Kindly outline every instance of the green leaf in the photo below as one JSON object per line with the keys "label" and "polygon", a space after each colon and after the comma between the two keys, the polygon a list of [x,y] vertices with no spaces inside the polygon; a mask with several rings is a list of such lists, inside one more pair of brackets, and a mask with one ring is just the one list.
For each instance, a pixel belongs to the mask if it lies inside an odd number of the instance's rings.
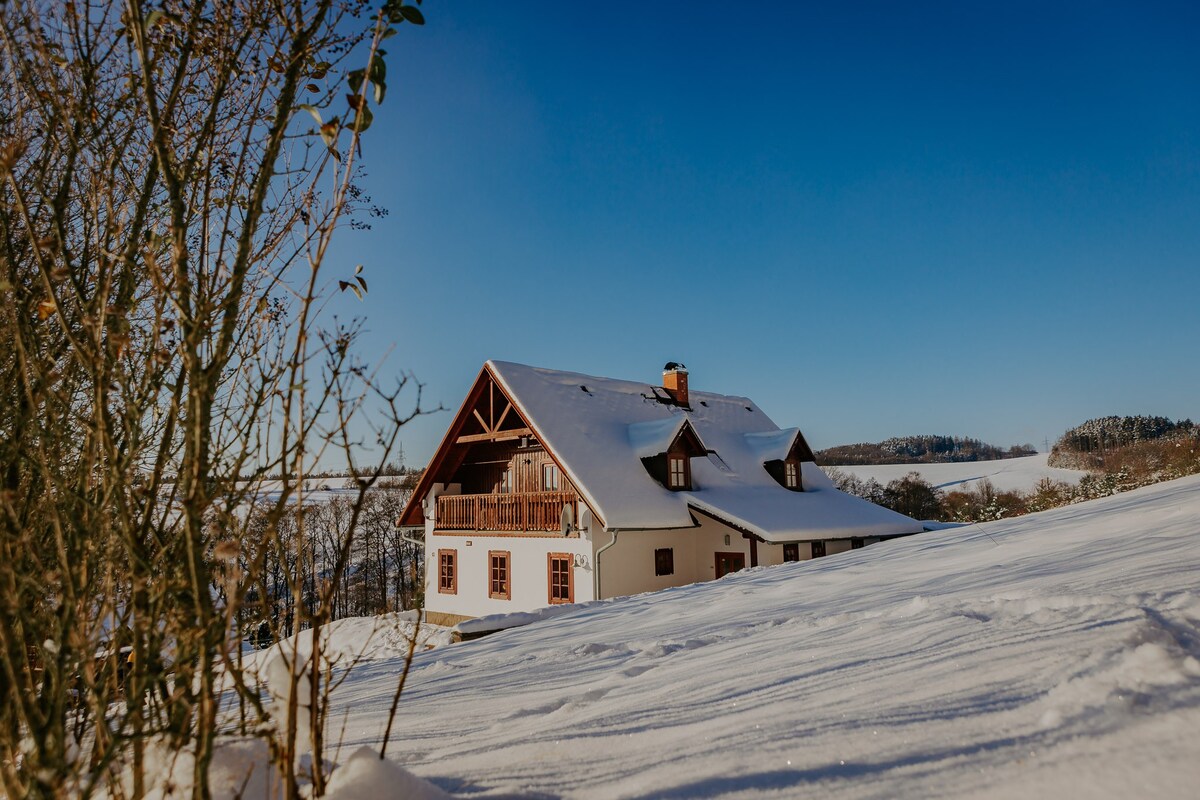
{"label": "green leaf", "polygon": [[349,87],[352,92],[356,94],[360,92],[362,85],[366,73],[364,69],[358,69],[348,73],[347,80]]}
{"label": "green leaf", "polygon": [[377,53],[372,58],[370,66],[370,79],[373,81],[386,81],[386,61]]}
{"label": "green leaf", "polygon": [[371,60],[369,78],[374,87],[374,95],[376,103],[382,103],[386,92],[386,63],[380,55],[376,53]]}
{"label": "green leaf", "polygon": [[364,294],[368,292],[366,280],[360,276],[356,276],[356,280],[361,286]]}
{"label": "green leaf", "polygon": [[406,20],[416,25],[424,25],[425,21],[422,13],[414,6],[401,6],[400,10]]}
{"label": "green leaf", "polygon": [[396,35],[397,31],[395,28],[389,27],[382,33],[380,37],[381,41],[392,37],[392,36]]}
{"label": "green leaf", "polygon": [[340,291],[344,291],[348,289],[352,290],[356,296],[361,301],[363,298],[363,294],[361,289],[353,283],[339,280],[338,282]]}
{"label": "green leaf", "polygon": [[358,264],[355,269],[354,273],[356,276],[362,273],[362,272],[364,268],[363,264]]}
{"label": "green leaf", "polygon": [[312,66],[312,72],[310,73],[310,77],[315,80],[323,79],[332,65],[329,62],[323,61],[317,63]]}
{"label": "green leaf", "polygon": [[353,126],[355,131],[360,133],[366,131],[370,126],[373,121],[373,114],[364,102],[362,108],[356,110],[353,122]]}

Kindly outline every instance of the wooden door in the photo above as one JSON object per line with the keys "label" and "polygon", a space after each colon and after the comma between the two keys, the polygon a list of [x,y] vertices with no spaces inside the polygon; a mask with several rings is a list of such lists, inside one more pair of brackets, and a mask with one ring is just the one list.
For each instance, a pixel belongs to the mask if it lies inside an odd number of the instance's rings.
{"label": "wooden door", "polygon": [[742,553],[726,552],[715,552],[715,577],[719,579],[726,574],[744,569],[745,565],[745,555]]}

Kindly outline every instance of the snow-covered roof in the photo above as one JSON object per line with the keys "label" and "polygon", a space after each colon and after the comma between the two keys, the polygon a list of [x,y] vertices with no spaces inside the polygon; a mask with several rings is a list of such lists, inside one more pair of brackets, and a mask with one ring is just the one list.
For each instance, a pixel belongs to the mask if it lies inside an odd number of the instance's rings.
{"label": "snow-covered roof", "polygon": [[[661,529],[693,526],[692,508],[702,511],[773,542],[865,536],[897,535],[921,531],[921,525],[905,516],[838,491],[813,462],[802,464],[803,492],[790,491],[779,484],[764,468],[764,462],[785,458],[800,431],[782,430],[749,398],[690,391],[690,410],[662,400],[662,390],[649,384],[605,378],[489,360],[487,368],[608,529]],[[709,452],[708,458],[692,458],[692,490],[669,491],[646,471],[639,459],[665,451],[687,421]]]}
{"label": "snow-covered roof", "polygon": [[789,428],[770,431],[746,433],[744,437],[747,447],[760,457],[762,461],[783,460],[787,458],[800,432],[798,428]]}
{"label": "snow-covered roof", "polygon": [[635,422],[628,425],[627,434],[634,455],[640,459],[654,456],[666,452],[688,423],[686,415],[676,415],[672,417],[667,417],[660,419]]}

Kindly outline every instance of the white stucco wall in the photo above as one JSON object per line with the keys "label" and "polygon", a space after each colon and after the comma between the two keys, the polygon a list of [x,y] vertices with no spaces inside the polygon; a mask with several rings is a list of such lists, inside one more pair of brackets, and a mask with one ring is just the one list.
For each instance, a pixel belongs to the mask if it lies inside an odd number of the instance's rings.
{"label": "white stucco wall", "polygon": [[[597,551],[612,541],[610,532],[588,531],[568,537],[471,534],[434,534],[432,519],[426,525],[426,607],[429,611],[472,617],[532,610],[548,605],[548,553],[570,553],[575,557],[572,577],[575,603],[594,600],[594,571]],[[747,567],[751,566],[750,542],[739,532],[705,516],[697,515],[698,527],[652,531],[624,531],[618,534],[617,543],[601,555],[602,598],[630,595],[715,579],[716,553],[742,553]],[[489,598],[489,551],[493,550],[510,552],[511,600]],[[457,561],[457,592],[447,595],[438,591],[438,550],[455,549]],[[783,563],[783,545],[757,543],[757,564],[764,567]],[[655,549],[666,547],[674,549],[674,574],[664,576],[655,575]],[[853,549],[850,539],[825,541],[827,556]],[[803,561],[812,558],[811,543],[798,543],[798,556]],[[871,537],[866,544],[879,541]]]}
{"label": "white stucco wall", "polygon": [[[494,535],[436,535],[426,532],[426,583],[425,606],[428,611],[474,617],[491,614],[533,610],[548,605],[548,553],[569,553],[576,557],[572,576],[575,603],[592,600],[591,542],[581,537],[504,536]],[[489,598],[490,575],[488,553],[493,550],[510,552],[511,600]],[[440,593],[438,587],[439,553],[441,549],[455,549],[457,558],[457,590],[455,594]]]}

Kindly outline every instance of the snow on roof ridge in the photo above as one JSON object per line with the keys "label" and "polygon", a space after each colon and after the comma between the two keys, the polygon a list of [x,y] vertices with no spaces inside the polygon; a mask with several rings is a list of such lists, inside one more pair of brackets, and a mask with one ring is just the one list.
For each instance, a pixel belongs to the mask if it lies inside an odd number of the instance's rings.
{"label": "snow on roof ridge", "polygon": [[[696,526],[688,506],[708,508],[771,541],[792,541],[811,533],[825,539],[853,535],[892,535],[920,531],[918,522],[838,491],[807,468],[820,469],[810,462],[802,464],[804,486],[820,487],[819,491],[794,492],[782,486],[766,471],[764,454],[782,459],[800,434],[797,428],[782,430],[748,398],[692,391],[690,411],[663,400],[652,384],[600,377],[489,359],[487,368],[548,451],[552,453],[573,485],[608,530],[689,528]],[[724,470],[710,459],[692,458],[693,491],[672,492],[645,470],[638,459],[663,453],[687,423],[707,449],[718,454]]]}
{"label": "snow on roof ridge", "polygon": [[[662,384],[602,376],[536,366],[517,362],[489,359],[486,363],[494,372],[508,368],[515,368],[529,371],[548,381],[564,384],[584,385],[590,390],[621,391],[638,394],[643,397],[653,394],[655,390],[663,392]],[[691,389],[689,395],[700,400],[732,403],[741,406],[754,406],[753,401],[742,395],[734,395]]]}

